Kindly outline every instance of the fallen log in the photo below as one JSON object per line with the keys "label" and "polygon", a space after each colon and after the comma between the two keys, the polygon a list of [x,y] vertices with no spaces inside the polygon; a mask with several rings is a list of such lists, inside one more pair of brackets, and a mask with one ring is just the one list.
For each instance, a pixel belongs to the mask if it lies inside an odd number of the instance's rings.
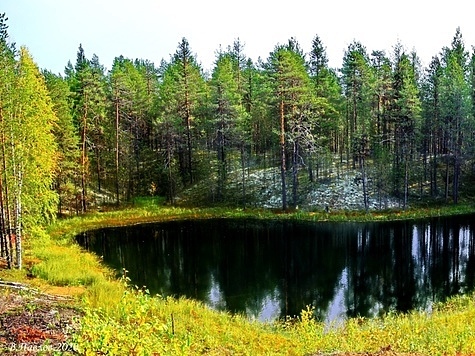
{"label": "fallen log", "polygon": [[0,280],[0,289],[4,288],[5,289],[12,289],[16,291],[24,291],[33,294],[38,298],[42,298],[47,300],[56,301],[68,301],[73,300],[73,297],[49,294],[40,292],[36,289],[32,288],[25,284],[17,282],[6,281]]}

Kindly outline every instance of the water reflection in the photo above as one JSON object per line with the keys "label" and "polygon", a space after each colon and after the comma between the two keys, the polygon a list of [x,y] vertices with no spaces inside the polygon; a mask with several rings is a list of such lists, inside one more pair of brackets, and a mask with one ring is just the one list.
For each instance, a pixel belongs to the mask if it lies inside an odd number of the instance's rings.
{"label": "water reflection", "polygon": [[314,307],[317,318],[328,322],[354,316],[375,316],[394,310],[405,312],[414,309],[428,309],[434,301],[440,301],[453,294],[474,290],[475,258],[472,217],[458,217],[447,219],[436,219],[419,222],[360,224],[307,223],[217,220],[176,222],[100,230],[87,233],[77,237],[80,244],[104,257],[105,262],[118,270],[126,268],[133,283],[147,286],[151,292],[163,295],[185,296],[203,301],[215,309],[241,313],[260,320],[268,320],[287,315],[296,315],[309,304]]}

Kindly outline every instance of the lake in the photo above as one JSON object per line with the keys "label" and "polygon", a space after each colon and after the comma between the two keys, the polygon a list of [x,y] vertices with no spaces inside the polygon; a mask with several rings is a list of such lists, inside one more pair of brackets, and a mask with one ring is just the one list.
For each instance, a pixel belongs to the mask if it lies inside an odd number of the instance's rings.
{"label": "lake", "polygon": [[417,221],[382,223],[314,223],[304,222],[218,219],[157,223],[91,231],[77,236],[78,244],[102,257],[105,263],[118,271],[125,268],[134,285],[147,287],[151,293],[166,296],[184,296],[202,301],[214,309],[240,313],[262,321],[297,315],[307,306],[314,306],[316,319],[330,323],[357,316],[374,317],[392,311],[429,310],[434,302],[443,301],[449,296],[474,291],[475,275],[474,216],[439,218]]}

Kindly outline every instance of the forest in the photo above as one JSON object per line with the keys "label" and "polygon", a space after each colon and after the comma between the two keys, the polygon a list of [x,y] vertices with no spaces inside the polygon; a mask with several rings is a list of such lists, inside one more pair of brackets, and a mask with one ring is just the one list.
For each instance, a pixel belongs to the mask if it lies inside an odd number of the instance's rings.
{"label": "forest", "polygon": [[295,38],[276,46],[266,59],[253,60],[246,57],[244,44],[238,39],[226,48],[217,50],[214,65],[210,72],[203,70],[186,38],[180,40],[173,55],[157,65],[146,59],[115,58],[110,69],[106,69],[95,54],[89,58],[80,44],[74,62],[68,62],[62,75],[38,67],[27,49],[10,42],[6,14],[0,14],[0,256],[12,267],[21,268],[22,236],[38,224],[47,223],[59,215],[76,215],[105,204],[120,205],[137,197],[150,195],[163,196],[171,205],[183,203],[182,194],[199,184],[198,194],[188,194],[187,204],[206,204],[247,207],[255,203],[249,181],[252,173],[274,168],[280,193],[279,208],[285,210],[298,207],[304,191],[345,170],[351,170],[363,189],[363,206],[369,210],[368,194],[395,198],[403,209],[413,201],[438,201],[455,204],[472,193],[470,185],[474,177],[475,77],[475,52],[467,50],[460,29],[456,29],[452,42],[435,54],[427,67],[423,68],[415,50],[407,51],[401,43],[395,43],[392,53],[368,49],[355,39],[345,51],[341,68],[329,68],[325,46],[317,34],[310,49],[303,49]]}

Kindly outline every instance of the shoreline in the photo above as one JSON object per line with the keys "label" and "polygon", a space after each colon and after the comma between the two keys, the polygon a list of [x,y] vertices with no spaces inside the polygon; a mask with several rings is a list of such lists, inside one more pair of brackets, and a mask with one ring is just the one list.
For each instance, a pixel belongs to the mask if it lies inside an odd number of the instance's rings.
{"label": "shoreline", "polygon": [[[165,323],[159,327],[163,328],[171,314],[178,320],[189,318],[183,310],[191,309],[193,314],[202,324],[213,320],[214,324],[224,323],[229,333],[234,336],[221,339],[219,335],[211,337],[214,341],[206,347],[215,343],[231,342],[226,347],[237,352],[243,351],[238,346],[247,333],[257,333],[266,339],[275,340],[264,344],[271,349],[277,338],[286,350],[294,350],[302,337],[309,346],[299,345],[299,349],[308,352],[322,352],[329,350],[335,355],[350,355],[358,349],[369,354],[380,354],[364,346],[370,341],[364,340],[366,324],[381,323],[381,321],[369,319],[359,326],[354,326],[352,319],[333,334],[320,335],[320,324],[303,318],[305,314],[293,320],[291,324],[256,325],[243,319],[238,321],[230,315],[208,310],[201,304],[179,299],[175,301],[150,298],[131,288],[126,287],[123,280],[116,279],[114,272],[104,265],[101,258],[79,248],[73,239],[77,234],[90,230],[108,227],[193,219],[232,218],[282,219],[315,222],[384,222],[470,214],[475,213],[475,207],[469,204],[454,206],[443,206],[428,208],[414,208],[403,211],[381,211],[365,213],[360,211],[330,212],[279,211],[266,209],[200,208],[169,207],[155,204],[154,199],[143,199],[132,205],[109,211],[98,211],[75,217],[60,219],[44,229],[40,227],[29,235],[25,249],[25,269],[21,271],[0,269],[0,280],[26,284],[42,292],[47,291],[53,294],[73,297],[73,303],[81,312],[92,313],[96,318],[105,316],[117,318],[115,308],[126,295],[132,308],[144,305],[155,310],[159,304],[164,313]],[[325,346],[327,341],[331,345],[334,338],[341,338],[350,324],[354,328],[360,328],[359,346],[347,351]],[[442,323],[435,314],[435,321],[424,313],[419,316],[414,312],[407,315],[401,315],[397,322],[390,315],[389,328],[393,328],[392,323],[403,323],[406,318],[418,318],[415,323],[428,323],[427,329],[434,323]],[[209,326],[192,331],[198,335],[215,333],[214,327]],[[324,340],[322,345],[306,340],[316,333]],[[188,343],[185,339],[190,337],[188,330],[181,339],[173,335],[173,342]],[[408,352],[403,348],[393,348],[391,354],[397,355],[396,352]],[[389,342],[385,345],[381,343],[374,345],[373,350],[387,346]],[[472,315],[473,311],[471,306],[461,310]],[[240,346],[256,351],[257,345]],[[473,295],[469,294],[459,300],[473,299]],[[450,316],[452,312],[447,306],[446,316]],[[205,346],[194,344],[198,349]],[[87,319],[80,319],[87,324]],[[78,347],[85,347],[80,342]],[[138,292],[137,297],[131,296]],[[71,339],[66,341],[77,342]]]}

